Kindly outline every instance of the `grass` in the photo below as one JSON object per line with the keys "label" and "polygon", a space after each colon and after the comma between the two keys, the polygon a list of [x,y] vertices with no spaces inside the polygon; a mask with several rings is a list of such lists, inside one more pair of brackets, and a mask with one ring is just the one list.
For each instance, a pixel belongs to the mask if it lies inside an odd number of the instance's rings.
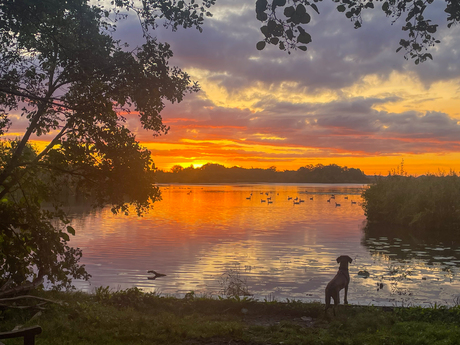
{"label": "grass", "polygon": [[434,234],[447,235],[449,239],[460,239],[459,231],[460,227],[460,177],[452,171],[448,176],[443,174],[422,176],[417,178],[412,176],[390,175],[384,178],[378,178],[368,189],[363,192],[363,208],[369,224],[399,225],[411,229]]}
{"label": "grass", "polygon": [[[43,333],[37,337],[37,344],[227,344],[457,344],[460,337],[460,307],[446,308],[385,308],[354,306],[340,306],[336,317],[324,313],[324,306],[318,303],[303,303],[298,301],[278,302],[258,302],[248,298],[238,299],[233,297],[216,299],[198,297],[192,293],[181,299],[162,296],[152,293],[143,293],[136,288],[113,292],[106,288],[99,288],[95,294],[73,293],[41,292],[42,297],[63,301],[63,304],[50,304],[37,316],[35,310],[22,310],[4,309],[0,315],[0,331],[12,330],[17,324],[27,326],[38,324],[43,328]],[[5,340],[4,344],[21,344],[20,340]]]}

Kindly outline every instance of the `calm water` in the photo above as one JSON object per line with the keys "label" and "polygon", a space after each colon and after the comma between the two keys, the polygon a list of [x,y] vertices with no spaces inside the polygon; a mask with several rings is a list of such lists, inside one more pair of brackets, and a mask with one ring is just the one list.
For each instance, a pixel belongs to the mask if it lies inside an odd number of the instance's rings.
{"label": "calm water", "polygon": [[[325,284],[336,274],[338,267],[335,259],[344,253],[354,259],[350,267],[351,284],[349,290],[349,302],[362,305],[373,304],[399,305],[437,303],[452,305],[460,291],[458,275],[460,260],[460,249],[442,243],[426,244],[383,234],[373,237],[366,236],[363,230],[365,219],[360,203],[363,185],[298,184],[294,185],[274,184],[236,185],[170,185],[161,187],[163,200],[155,204],[154,209],[142,218],[135,216],[113,215],[109,208],[94,212],[77,212],[73,224],[78,233],[71,241],[72,246],[83,248],[83,261],[92,277],[90,282],[76,282],[77,288],[91,292],[98,286],[109,286],[115,289],[137,286],[143,290],[182,295],[193,290],[197,294],[220,294],[223,288],[222,279],[229,272],[237,271],[247,284],[249,291],[259,298],[282,300],[286,298],[306,300],[323,301]],[[148,280],[148,269],[168,275],[154,280]]]}

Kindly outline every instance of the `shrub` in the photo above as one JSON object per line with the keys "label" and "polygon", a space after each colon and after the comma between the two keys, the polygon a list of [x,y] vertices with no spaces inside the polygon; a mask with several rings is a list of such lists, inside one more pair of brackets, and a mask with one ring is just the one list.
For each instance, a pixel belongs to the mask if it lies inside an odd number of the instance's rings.
{"label": "shrub", "polygon": [[421,230],[457,232],[460,228],[460,177],[452,172],[448,175],[425,175],[420,177],[393,175],[383,178],[378,178],[368,189],[363,192],[363,207],[368,223],[372,223],[407,226],[413,229]]}

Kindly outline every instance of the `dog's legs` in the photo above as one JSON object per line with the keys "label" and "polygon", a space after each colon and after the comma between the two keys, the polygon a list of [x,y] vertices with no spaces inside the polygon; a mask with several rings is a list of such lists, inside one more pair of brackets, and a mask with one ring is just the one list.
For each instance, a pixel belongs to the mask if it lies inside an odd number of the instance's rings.
{"label": "dog's legs", "polygon": [[340,301],[340,295],[339,291],[338,291],[334,293],[333,298],[334,302],[333,313],[335,317],[336,315],[336,311],[335,311],[337,306],[339,305]]}
{"label": "dog's legs", "polygon": [[325,302],[326,304],[325,311],[327,314],[327,311],[330,307],[330,301],[331,297],[326,291],[325,296]]}
{"label": "dog's legs", "polygon": [[345,289],[344,302],[344,304],[348,304],[347,295],[348,289],[348,285],[346,285],[344,289]]}

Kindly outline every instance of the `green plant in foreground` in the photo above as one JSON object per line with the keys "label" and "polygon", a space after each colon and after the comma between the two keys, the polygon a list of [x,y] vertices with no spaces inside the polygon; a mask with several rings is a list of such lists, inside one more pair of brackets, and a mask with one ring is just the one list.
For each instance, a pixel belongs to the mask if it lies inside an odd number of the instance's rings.
{"label": "green plant in foreground", "polygon": [[250,296],[252,295],[249,290],[246,279],[241,277],[240,273],[238,269],[229,269],[222,274],[219,280],[222,288],[221,293],[224,295],[236,298],[240,298],[240,296]]}
{"label": "green plant in foreground", "polygon": [[[460,307],[449,308],[436,306],[429,308],[387,308],[355,306],[340,306],[336,317],[324,315],[324,306],[319,303],[304,303],[297,301],[264,303],[251,300],[196,298],[179,298],[166,297],[153,293],[144,293],[136,288],[114,291],[104,287],[97,290],[96,294],[43,292],[41,296],[50,299],[59,299],[64,303],[48,305],[41,314],[30,320],[37,311],[29,310],[3,310],[0,314],[0,331],[10,330],[19,324],[25,325],[38,324],[43,327],[43,332],[37,339],[37,344],[178,344],[328,344],[456,344],[460,336],[459,319]],[[8,345],[20,344],[20,341],[11,341]]]}

